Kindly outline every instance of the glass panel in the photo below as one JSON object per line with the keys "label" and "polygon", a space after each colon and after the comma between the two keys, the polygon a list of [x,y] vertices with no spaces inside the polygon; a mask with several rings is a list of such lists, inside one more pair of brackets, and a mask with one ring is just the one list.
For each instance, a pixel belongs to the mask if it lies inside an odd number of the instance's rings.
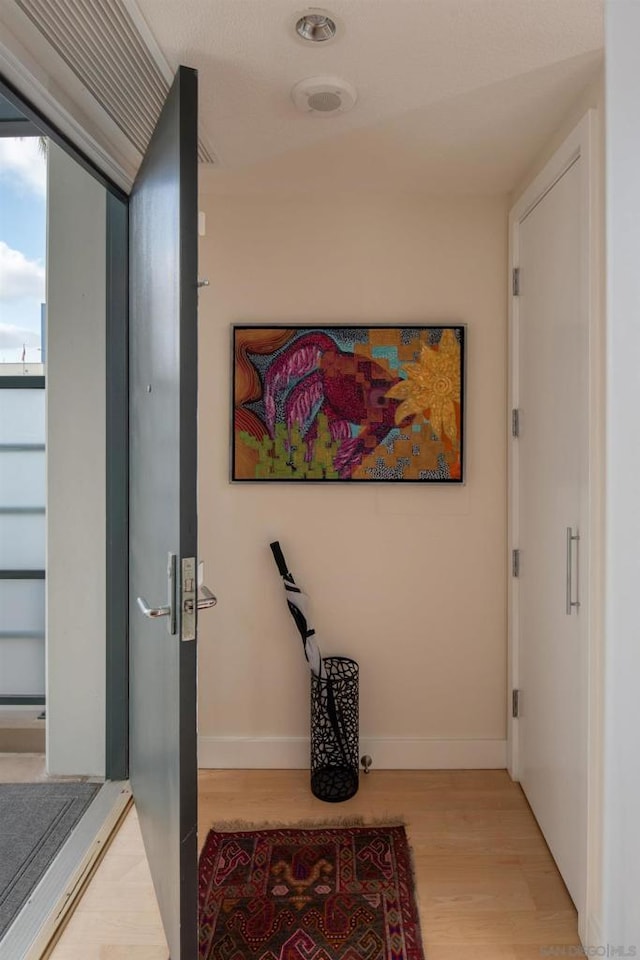
{"label": "glass panel", "polygon": [[45,593],[43,580],[18,581],[14,580],[0,580],[0,634],[25,633],[42,633],[44,629],[45,617]]}
{"label": "glass panel", "polygon": [[[0,378],[0,444],[45,443],[45,389],[8,389],[2,388],[2,383]],[[0,377],[2,372],[0,367]]]}
{"label": "glass panel", "polygon": [[41,137],[2,137],[0,141],[0,205],[3,213],[0,219],[0,268],[3,284],[3,295],[0,301],[0,364],[6,373],[23,374],[41,372],[44,360],[43,335],[46,323],[45,288],[47,143]]}
{"label": "glass panel", "polygon": [[40,639],[8,638],[0,638],[0,695],[41,694],[45,693],[45,670],[44,641]]}
{"label": "glass panel", "polygon": [[45,569],[45,515],[0,515],[0,569]]}
{"label": "glass panel", "polygon": [[15,507],[44,506],[46,498],[45,481],[45,452],[4,452],[0,449],[0,505],[4,507]]}

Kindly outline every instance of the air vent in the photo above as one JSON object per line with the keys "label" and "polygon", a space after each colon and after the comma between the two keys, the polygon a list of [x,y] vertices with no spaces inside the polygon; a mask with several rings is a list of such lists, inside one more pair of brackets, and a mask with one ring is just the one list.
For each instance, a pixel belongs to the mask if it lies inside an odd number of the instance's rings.
{"label": "air vent", "polygon": [[313,111],[328,112],[339,110],[342,104],[341,97],[336,93],[332,91],[323,91],[310,95],[307,100],[308,108]]}
{"label": "air vent", "polygon": [[330,116],[346,112],[354,107],[357,99],[357,93],[354,87],[346,81],[333,77],[312,77],[299,81],[292,89],[292,98],[295,105],[303,112],[318,116]]}
{"label": "air vent", "polygon": [[[35,25],[124,134],[140,152],[144,153],[151,136],[169,88],[165,74],[146,44],[123,0],[112,0],[107,4],[102,0],[16,0],[17,4]],[[215,157],[200,140],[198,159],[206,163],[215,163]]]}

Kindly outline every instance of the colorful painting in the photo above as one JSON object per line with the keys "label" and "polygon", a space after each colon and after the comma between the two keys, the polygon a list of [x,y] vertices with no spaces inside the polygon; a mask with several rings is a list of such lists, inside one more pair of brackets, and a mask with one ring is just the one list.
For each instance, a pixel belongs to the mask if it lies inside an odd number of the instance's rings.
{"label": "colorful painting", "polygon": [[330,326],[307,327],[242,325],[234,327],[234,416],[232,450],[232,479],[247,481],[373,481],[462,482],[463,475],[464,326],[382,326],[364,327]]}

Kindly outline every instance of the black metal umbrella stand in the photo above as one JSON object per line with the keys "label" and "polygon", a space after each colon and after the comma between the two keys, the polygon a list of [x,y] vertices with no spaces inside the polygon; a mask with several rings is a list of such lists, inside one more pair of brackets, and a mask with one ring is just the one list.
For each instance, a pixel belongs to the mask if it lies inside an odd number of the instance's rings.
{"label": "black metal umbrella stand", "polygon": [[321,677],[311,674],[311,735],[310,739],[311,757],[311,790],[316,797],[326,802],[339,802],[347,800],[357,793],[359,782],[359,668],[356,661],[345,657],[328,657],[323,660],[326,677]]}

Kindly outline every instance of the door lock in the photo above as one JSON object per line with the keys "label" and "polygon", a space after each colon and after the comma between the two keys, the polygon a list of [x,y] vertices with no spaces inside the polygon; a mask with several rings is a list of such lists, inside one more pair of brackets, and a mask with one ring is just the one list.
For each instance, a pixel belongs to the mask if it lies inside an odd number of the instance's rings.
{"label": "door lock", "polygon": [[[194,557],[182,559],[182,599],[181,603],[182,619],[181,640],[186,641],[196,640],[196,623],[197,611],[208,609],[216,605],[217,599],[207,586],[202,583],[203,573],[203,563],[198,564],[198,570],[196,576],[196,561]],[[201,599],[198,599],[198,591],[201,595]]]}

